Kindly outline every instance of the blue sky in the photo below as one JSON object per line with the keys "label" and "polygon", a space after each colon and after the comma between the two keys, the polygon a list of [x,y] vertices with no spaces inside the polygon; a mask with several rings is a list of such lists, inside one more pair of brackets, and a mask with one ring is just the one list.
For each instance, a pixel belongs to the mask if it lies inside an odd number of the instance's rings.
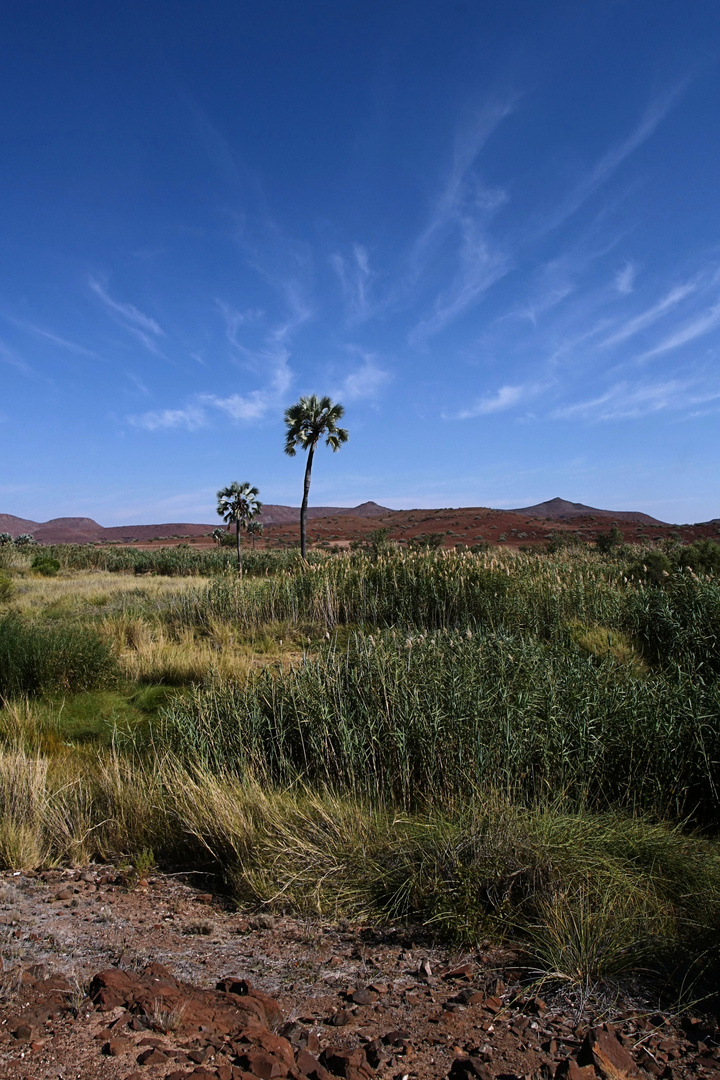
{"label": "blue sky", "polygon": [[527,504],[557,495],[599,506],[642,509],[668,521],[697,521],[720,515],[720,8],[715,0],[567,0],[232,0],[12,1],[5,6],[0,125],[0,510],[40,520],[59,515],[90,515],[104,524],[214,519],[215,491],[234,479],[256,483],[265,502],[299,503],[303,459],[283,455],[283,410],[303,393],[329,393],[344,404],[351,441],[338,453],[317,456],[310,501],[348,506],[369,498],[393,507]]}

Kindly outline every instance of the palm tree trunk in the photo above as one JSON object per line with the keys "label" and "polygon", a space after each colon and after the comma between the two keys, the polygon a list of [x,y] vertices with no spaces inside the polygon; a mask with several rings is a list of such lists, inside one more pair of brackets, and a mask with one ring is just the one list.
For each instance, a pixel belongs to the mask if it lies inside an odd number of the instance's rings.
{"label": "palm tree trunk", "polygon": [[237,560],[238,575],[242,577],[241,547],[240,532],[240,521],[239,517],[236,521],[236,538]]}
{"label": "palm tree trunk", "polygon": [[315,445],[313,444],[309,448],[304,480],[304,489],[300,517],[301,555],[304,560],[306,556],[306,525],[307,509],[311,478],[311,471]]}

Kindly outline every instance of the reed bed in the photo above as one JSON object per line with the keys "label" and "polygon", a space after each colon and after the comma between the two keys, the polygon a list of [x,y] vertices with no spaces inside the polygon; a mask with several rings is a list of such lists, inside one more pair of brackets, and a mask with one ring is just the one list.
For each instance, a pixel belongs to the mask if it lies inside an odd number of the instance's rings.
{"label": "reed bed", "polygon": [[705,822],[717,820],[720,766],[720,687],[678,670],[670,677],[659,670],[639,675],[634,665],[619,663],[610,652],[597,656],[577,646],[569,632],[551,641],[511,634],[466,631],[424,632],[415,636],[393,631],[352,637],[343,648],[334,645],[288,669],[267,669],[241,685],[218,683],[197,689],[164,712],[161,739],[187,761],[202,760],[210,770],[262,775],[271,784],[305,783],[412,810],[427,804],[453,804],[494,787],[527,806],[538,800],[562,798],[575,807],[649,812],[681,818],[691,815]]}

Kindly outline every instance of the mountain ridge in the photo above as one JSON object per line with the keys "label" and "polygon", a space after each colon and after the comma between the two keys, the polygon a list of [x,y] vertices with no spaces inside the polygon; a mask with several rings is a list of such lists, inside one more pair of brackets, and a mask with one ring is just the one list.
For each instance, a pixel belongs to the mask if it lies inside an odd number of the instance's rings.
{"label": "mountain ridge", "polygon": [[[167,539],[206,536],[223,523],[219,520],[211,523],[168,523],[143,525],[103,526],[93,519],[86,517],[58,517],[42,523],[8,514],[0,514],[0,532],[9,532],[13,537],[30,532],[39,543],[82,543],[106,541],[140,542],[155,539]],[[390,509],[371,501],[367,501],[355,507],[308,507],[308,518],[340,516],[373,517],[393,513]],[[267,503],[258,519],[264,524],[283,525],[299,522],[301,508]]]}
{"label": "mountain ridge", "polygon": [[648,524],[669,524],[640,511],[614,511],[595,508],[581,503],[571,502],[560,497],[554,498],[528,507],[512,508],[506,512],[522,514],[532,517],[562,520],[580,517],[596,516],[621,521],[636,521]]}

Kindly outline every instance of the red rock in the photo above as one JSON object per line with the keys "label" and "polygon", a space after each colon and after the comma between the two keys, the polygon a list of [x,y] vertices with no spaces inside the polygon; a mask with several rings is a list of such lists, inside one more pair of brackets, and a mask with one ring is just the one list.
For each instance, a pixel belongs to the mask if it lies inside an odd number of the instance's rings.
{"label": "red rock", "polygon": [[[623,1047],[614,1033],[597,1028],[588,1031],[577,1057],[578,1066],[593,1066],[605,1080],[625,1080],[638,1074],[638,1068],[628,1051]],[[589,1076],[586,1080],[593,1080]]]}
{"label": "red rock", "polygon": [[320,1043],[318,1033],[313,1030],[309,1030],[307,1038],[307,1050],[313,1054],[318,1054],[320,1051]]}
{"label": "red rock", "polygon": [[556,1080],[597,1080],[597,1075],[593,1066],[591,1065],[580,1066],[574,1058],[569,1058],[560,1062],[556,1070],[555,1075]]}
{"label": "red rock", "polygon": [[261,1047],[264,1051],[273,1055],[286,1063],[288,1068],[292,1068],[295,1062],[292,1046],[289,1041],[285,1038],[267,1031],[260,1030],[253,1035],[253,1042]]}
{"label": "red rock", "polygon": [[455,1059],[452,1065],[448,1075],[453,1080],[470,1080],[470,1078],[477,1078],[477,1080],[493,1080],[492,1074],[488,1067],[479,1058],[472,1056]]}
{"label": "red rock", "polygon": [[354,1018],[353,1014],[350,1010],[344,1009],[339,1009],[332,1017],[330,1021],[331,1024],[336,1027],[346,1026],[352,1022]]}
{"label": "red rock", "polygon": [[328,1048],[322,1054],[321,1061],[328,1071],[336,1076],[344,1077],[350,1080],[357,1072],[366,1076],[371,1075],[364,1049],[360,1048]]}
{"label": "red rock", "polygon": [[127,1038],[115,1038],[105,1044],[103,1051],[110,1056],[119,1056],[132,1050],[133,1048],[133,1041]]}
{"label": "red rock", "polygon": [[472,964],[468,963],[457,967],[448,969],[440,973],[440,977],[445,980],[458,979],[471,979],[473,972]]}
{"label": "red rock", "polygon": [[351,996],[354,1003],[361,1005],[365,1005],[374,1004],[378,999],[379,995],[375,992],[368,988],[365,988],[354,992]]}
{"label": "red rock", "polygon": [[301,1049],[298,1053],[296,1061],[297,1069],[311,1080],[330,1080],[331,1075],[312,1054],[305,1050]]}
{"label": "red rock", "polygon": [[133,980],[127,973],[116,968],[112,968],[103,971],[95,975],[90,985],[89,996],[97,1005],[105,1006],[106,1010],[114,1008],[125,1002],[126,998],[131,995],[134,984]]}
{"label": "red rock", "polygon": [[200,1065],[204,1064],[207,1060],[213,1056],[213,1048],[210,1046],[206,1046],[202,1048],[193,1050],[187,1052],[187,1057],[194,1063]]}
{"label": "red rock", "polygon": [[261,1050],[250,1050],[240,1056],[239,1063],[244,1069],[262,1080],[274,1080],[274,1078],[282,1078],[288,1076],[289,1068],[287,1064],[273,1055]]}
{"label": "red rock", "polygon": [[401,1045],[406,1040],[410,1040],[410,1033],[402,1029],[394,1029],[382,1036],[382,1042],[388,1045]]}
{"label": "red rock", "polygon": [[166,1063],[169,1059],[169,1056],[158,1048],[151,1047],[140,1054],[137,1059],[139,1065],[158,1065]]}

